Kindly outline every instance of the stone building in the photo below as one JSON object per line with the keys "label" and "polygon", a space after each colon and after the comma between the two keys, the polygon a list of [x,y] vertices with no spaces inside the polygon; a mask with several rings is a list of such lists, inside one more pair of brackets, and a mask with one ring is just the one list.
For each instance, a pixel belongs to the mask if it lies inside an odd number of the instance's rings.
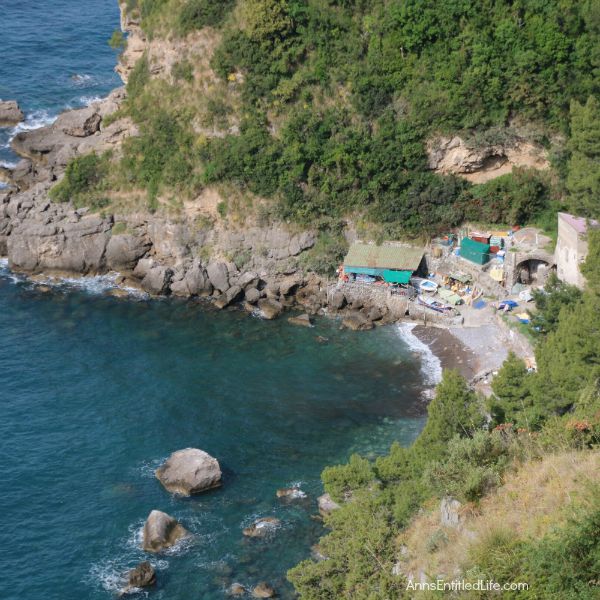
{"label": "stone building", "polygon": [[589,226],[599,227],[598,221],[578,217],[565,213],[558,213],[558,237],[555,252],[555,260],[559,279],[583,289],[586,281],[580,271],[580,265],[584,262],[588,252],[587,231]]}

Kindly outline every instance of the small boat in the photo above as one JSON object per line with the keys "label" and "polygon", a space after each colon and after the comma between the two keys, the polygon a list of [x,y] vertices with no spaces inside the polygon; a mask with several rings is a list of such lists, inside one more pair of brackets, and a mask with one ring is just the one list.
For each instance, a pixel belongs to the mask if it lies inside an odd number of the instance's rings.
{"label": "small boat", "polygon": [[451,312],[452,308],[430,297],[419,295],[417,298],[417,302],[421,305],[440,313],[444,313]]}
{"label": "small boat", "polygon": [[419,289],[424,292],[431,292],[435,293],[436,292],[438,288],[438,284],[430,280],[423,280],[419,282]]}

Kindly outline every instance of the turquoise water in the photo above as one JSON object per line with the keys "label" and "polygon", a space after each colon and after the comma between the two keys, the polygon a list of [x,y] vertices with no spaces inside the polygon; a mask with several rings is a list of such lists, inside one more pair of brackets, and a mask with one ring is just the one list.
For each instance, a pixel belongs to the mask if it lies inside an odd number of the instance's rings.
{"label": "turquoise water", "polygon": [[21,0],[17,2],[0,2],[0,31],[0,99],[17,99],[26,114],[26,121],[16,128],[0,128],[0,164],[13,164],[19,159],[8,148],[10,138],[18,131],[41,126],[50,122],[63,110],[87,105],[93,99],[103,96],[122,83],[113,70],[116,58],[115,53],[106,43],[113,31],[120,26],[117,0]]}
{"label": "turquoise water", "polygon": [[[217,313],[198,304],[172,301],[120,300],[102,295],[103,280],[88,280],[87,289],[66,284],[44,294],[25,280],[15,280],[4,267],[0,279],[0,452],[4,469],[0,502],[4,535],[0,550],[3,600],[108,599],[116,592],[120,573],[145,558],[139,547],[139,530],[151,509],[161,509],[177,517],[195,536],[192,544],[151,560],[158,568],[159,585],[151,597],[172,600],[223,598],[225,587],[235,580],[250,585],[265,579],[273,583],[285,599],[292,592],[284,580],[285,571],[306,556],[323,530],[311,516],[316,513],[315,498],[322,492],[318,477],[324,466],[346,460],[353,451],[375,456],[396,439],[408,444],[423,425],[423,363],[393,326],[359,334],[338,330],[339,323],[322,318],[314,329],[295,328],[284,320],[264,322],[240,312]],[[224,472],[224,487],[189,500],[170,496],[153,476],[153,470],[171,451],[188,446],[200,447],[220,459]],[[242,529],[261,515],[280,517],[282,526],[269,541],[243,539]],[[307,501],[286,505],[275,497],[276,489],[298,483],[308,495]],[[326,345],[316,341],[317,334],[330,338]]]}

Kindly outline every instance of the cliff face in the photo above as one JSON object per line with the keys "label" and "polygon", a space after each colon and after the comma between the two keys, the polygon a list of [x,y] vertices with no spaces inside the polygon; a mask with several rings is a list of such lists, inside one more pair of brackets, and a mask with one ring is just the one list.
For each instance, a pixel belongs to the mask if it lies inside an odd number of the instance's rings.
{"label": "cliff face", "polygon": [[[87,108],[63,113],[52,126],[20,134],[13,140],[13,148],[23,159],[10,175],[11,188],[0,196],[0,255],[7,255],[12,269],[33,273],[40,272],[102,273],[113,269],[125,273],[129,284],[140,286],[151,294],[214,295],[223,304],[242,299],[249,288],[254,302],[268,296],[275,301],[284,300],[291,288],[316,284],[315,293],[319,291],[317,277],[303,275],[299,263],[299,256],[315,244],[315,233],[291,229],[281,222],[251,217],[236,225],[231,219],[221,219],[217,207],[224,200],[217,190],[207,188],[196,198],[185,202],[182,211],[173,216],[136,209],[101,214],[50,201],[48,192],[73,158],[91,152],[101,153],[109,149],[117,158],[124,140],[139,133],[130,117],[117,118],[126,98],[125,88],[119,88],[106,99]],[[206,86],[214,76],[208,64],[215,37],[208,32],[199,32],[184,40],[148,39],[136,20],[127,14],[122,4],[122,27],[129,34],[127,46],[116,69],[126,83],[136,62],[145,54],[148,58],[152,77],[169,79],[174,64],[184,59],[194,59],[195,68]],[[320,300],[312,308],[316,311],[321,307]]]}

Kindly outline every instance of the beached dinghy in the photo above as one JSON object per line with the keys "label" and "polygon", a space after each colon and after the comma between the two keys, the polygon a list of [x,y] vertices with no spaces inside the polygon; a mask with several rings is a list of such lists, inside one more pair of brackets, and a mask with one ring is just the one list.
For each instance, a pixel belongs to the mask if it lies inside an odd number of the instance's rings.
{"label": "beached dinghy", "polygon": [[438,284],[430,280],[425,279],[419,282],[419,289],[424,292],[431,292],[435,293],[436,292],[438,288]]}
{"label": "beached dinghy", "polygon": [[419,295],[417,298],[417,302],[421,305],[440,313],[446,313],[452,311],[452,307],[447,306],[440,302],[435,300],[431,297]]}

